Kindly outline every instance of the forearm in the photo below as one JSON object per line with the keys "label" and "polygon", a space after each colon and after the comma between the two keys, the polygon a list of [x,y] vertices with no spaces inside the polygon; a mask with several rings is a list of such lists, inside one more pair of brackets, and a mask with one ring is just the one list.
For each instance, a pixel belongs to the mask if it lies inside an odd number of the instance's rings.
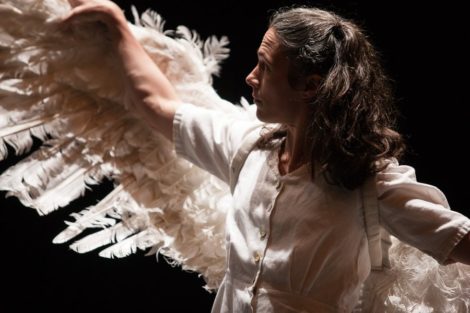
{"label": "forearm", "polygon": [[141,115],[151,127],[157,130],[171,140],[172,138],[172,124],[175,111],[180,102],[172,85],[137,40],[132,34],[128,26],[121,21],[117,27],[119,32],[119,37],[116,43],[116,50],[121,61],[122,71],[123,78],[126,80],[127,91],[129,99],[139,115]]}
{"label": "forearm", "polygon": [[449,263],[458,262],[470,265],[470,233],[469,231],[455,247],[452,251],[449,257]]}
{"label": "forearm", "polygon": [[69,0],[73,8],[68,15],[63,18],[64,27],[72,25],[77,28],[81,23],[94,22],[103,23],[107,28],[109,36],[118,56],[118,70],[125,81],[127,99],[130,103],[133,110],[153,128],[157,130],[171,140],[172,136],[172,124],[175,111],[180,102],[172,85],[133,35],[121,10],[116,4],[107,0]]}

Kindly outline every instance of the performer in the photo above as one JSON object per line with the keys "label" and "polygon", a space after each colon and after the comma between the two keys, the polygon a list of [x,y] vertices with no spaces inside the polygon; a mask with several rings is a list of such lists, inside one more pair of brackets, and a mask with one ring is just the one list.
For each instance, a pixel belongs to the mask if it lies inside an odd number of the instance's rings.
{"label": "performer", "polygon": [[[352,312],[359,297],[360,287],[370,272],[367,240],[363,225],[361,189],[369,178],[374,179],[381,225],[394,236],[434,257],[441,264],[460,262],[470,265],[470,220],[461,214],[449,210],[445,196],[435,187],[416,182],[413,169],[397,162],[404,148],[401,136],[394,130],[389,87],[373,48],[359,28],[353,23],[330,12],[313,8],[297,8],[281,10],[274,14],[258,50],[258,63],[245,80],[252,87],[258,121],[241,121],[182,102],[169,82],[133,36],[119,7],[106,0],[72,0],[73,10],[63,21],[63,26],[86,22],[104,22],[121,61],[122,76],[126,78],[135,109],[147,123],[173,141],[178,154],[227,182],[237,178],[233,183],[234,207],[227,217],[227,264],[226,273],[213,307],[214,312]],[[250,148],[239,174],[232,166],[241,146],[245,149],[247,140],[254,136],[257,144]]]}

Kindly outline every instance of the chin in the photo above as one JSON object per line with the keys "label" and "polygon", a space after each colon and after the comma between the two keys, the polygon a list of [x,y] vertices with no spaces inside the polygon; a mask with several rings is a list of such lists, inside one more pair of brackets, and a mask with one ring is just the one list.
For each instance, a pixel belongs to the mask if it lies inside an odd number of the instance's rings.
{"label": "chin", "polygon": [[256,116],[259,120],[263,122],[268,122],[265,119],[265,114],[263,114],[263,112],[258,105],[256,111]]}
{"label": "chin", "polygon": [[268,123],[279,123],[279,119],[265,111],[258,106],[256,108],[256,116],[261,122]]}
{"label": "chin", "polygon": [[270,116],[264,112],[258,108],[257,107],[256,116],[258,119],[259,120],[266,123],[275,123],[272,118],[268,117]]}
{"label": "chin", "polygon": [[257,119],[263,122],[268,123],[280,123],[279,119],[272,111],[266,110],[266,107],[257,104],[256,109],[256,115]]}

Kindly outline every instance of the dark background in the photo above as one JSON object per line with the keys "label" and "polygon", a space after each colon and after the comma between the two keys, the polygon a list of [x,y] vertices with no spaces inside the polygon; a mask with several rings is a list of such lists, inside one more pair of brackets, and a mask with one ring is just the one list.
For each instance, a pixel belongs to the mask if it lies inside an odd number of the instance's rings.
{"label": "dark background", "polygon": [[[361,24],[367,31],[372,41],[381,53],[386,70],[394,80],[398,106],[402,114],[399,125],[400,131],[406,135],[410,149],[404,161],[417,169],[418,180],[438,186],[446,194],[453,209],[470,216],[470,211],[464,203],[467,188],[465,179],[469,173],[466,153],[469,133],[467,103],[468,77],[468,52],[463,49],[468,39],[468,27],[465,23],[464,5],[451,2],[410,6],[408,2],[393,1],[368,3],[364,1],[352,1],[345,3],[337,1],[210,1],[134,1],[140,12],[149,7],[158,11],[167,21],[166,28],[173,28],[181,24],[198,31],[204,38],[213,34],[218,36],[227,35],[230,39],[231,57],[223,63],[220,78],[215,80],[215,87],[222,96],[236,103],[242,95],[250,100],[251,90],[244,84],[244,78],[256,62],[256,50],[265,30],[270,9],[292,4],[308,4],[332,10]],[[23,207],[14,199],[4,199],[4,193],[0,194],[1,277],[0,312],[58,311],[81,312],[102,310],[106,312],[140,311],[173,312],[209,312],[214,297],[203,289],[203,281],[194,274],[171,268],[161,257],[157,263],[154,256],[144,257],[142,252],[128,258],[114,260],[102,259],[95,253],[81,255],[69,250],[66,245],[53,245],[50,240],[64,228],[63,221],[71,212],[95,203],[112,188],[109,182],[86,194],[84,198],[48,216],[40,217],[31,209]],[[11,157],[0,163],[1,171],[20,158]],[[118,1],[124,10],[130,12],[130,1]]]}

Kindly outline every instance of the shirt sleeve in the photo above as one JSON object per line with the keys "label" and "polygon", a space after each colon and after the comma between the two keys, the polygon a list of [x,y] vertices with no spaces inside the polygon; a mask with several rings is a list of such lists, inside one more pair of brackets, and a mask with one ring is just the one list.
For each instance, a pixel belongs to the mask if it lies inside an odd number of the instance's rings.
{"label": "shirt sleeve", "polygon": [[376,178],[379,203],[379,213],[382,226],[390,233],[402,241],[415,247],[435,258],[441,264],[445,264],[451,251],[456,245],[470,230],[470,220],[462,214],[450,210],[446,197],[439,189],[433,186],[417,182],[414,169],[410,166],[398,165],[397,161],[392,161],[382,172],[378,173]]}
{"label": "shirt sleeve", "polygon": [[173,139],[176,153],[199,167],[206,170],[229,184],[230,167],[230,163],[234,155],[246,136],[254,131],[259,131],[263,125],[260,121],[253,118],[247,118],[243,119],[236,115],[231,115],[226,113],[199,107],[189,104],[184,104],[178,108],[175,114],[173,125]]}

